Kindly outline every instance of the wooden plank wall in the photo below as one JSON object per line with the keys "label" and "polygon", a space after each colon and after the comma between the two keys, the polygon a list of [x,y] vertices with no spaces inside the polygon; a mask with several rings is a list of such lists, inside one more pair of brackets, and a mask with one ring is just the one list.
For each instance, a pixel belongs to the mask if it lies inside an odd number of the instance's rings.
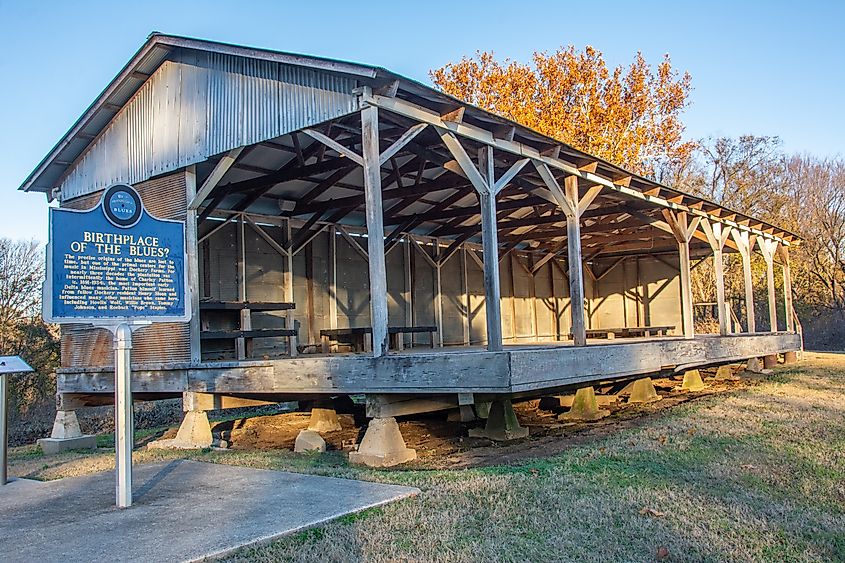
{"label": "wooden plank wall", "polygon": [[[301,345],[318,345],[320,329],[331,328],[331,310],[336,306],[338,327],[370,326],[368,271],[366,259],[342,236],[336,235],[336,296],[331,293],[332,247],[329,231],[324,231],[294,256],[294,293]],[[654,325],[674,325],[678,335],[681,329],[678,272],[670,259],[659,260],[647,257],[630,257],[614,266],[597,281],[585,274],[588,328]],[[500,261],[503,336],[506,343],[553,341],[568,335],[570,329],[567,266],[561,258],[545,263],[532,274],[536,258],[529,253],[511,253]],[[432,251],[430,244],[418,246],[404,241],[391,248],[386,257],[389,320],[391,325],[437,325],[436,270],[421,253]],[[443,345],[463,345],[467,336],[472,345],[486,344],[483,272],[475,260],[459,251],[441,266]],[[203,297],[233,301],[238,296],[237,255],[238,224],[234,221],[203,242],[199,255]],[[285,259],[247,225],[245,235],[247,300],[283,301]],[[256,342],[256,354],[271,354],[285,350],[282,338]],[[261,327],[283,326],[283,314],[260,314],[265,320]],[[284,241],[283,228],[262,224],[262,228],[281,245]],[[617,260],[594,260],[592,268],[601,273]],[[428,345],[427,335],[415,335],[415,343]]]}

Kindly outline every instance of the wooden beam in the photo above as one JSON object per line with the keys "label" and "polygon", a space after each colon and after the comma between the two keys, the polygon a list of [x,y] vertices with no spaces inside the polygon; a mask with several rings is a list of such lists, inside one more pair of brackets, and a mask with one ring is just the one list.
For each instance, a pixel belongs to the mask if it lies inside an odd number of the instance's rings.
{"label": "wooden beam", "polygon": [[188,210],[194,210],[198,209],[203,201],[207,198],[223,177],[235,162],[245,147],[239,147],[231,150],[219,160],[196,194],[189,203]]}
{"label": "wooden beam", "polygon": [[397,153],[403,148],[429,125],[425,123],[419,123],[410,128],[398,139],[379,156],[379,164],[382,165],[389,159]]}
{"label": "wooden beam", "polygon": [[[579,177],[592,183],[599,184],[619,193],[660,206],[688,212],[692,215],[707,217],[730,226],[743,229],[749,229],[756,234],[781,240],[786,244],[790,244],[785,238],[744,226],[724,218],[719,218],[717,213],[713,213],[669,201],[657,195],[651,195],[622,184],[624,179],[611,180],[590,172],[579,170],[574,164],[544,154],[539,150],[529,145],[496,137],[493,132],[468,123],[457,123],[447,124],[438,112],[429,109],[399,98],[389,98],[378,96],[363,96],[362,101],[418,121],[428,123],[438,128],[449,129],[457,135],[491,146],[509,153],[542,161],[549,166]],[[654,189],[661,189],[657,185]]]}
{"label": "wooden beam", "polygon": [[349,158],[352,161],[361,166],[363,166],[363,160],[361,156],[353,150],[343,145],[324,134],[312,129],[304,129],[301,131],[326,146],[332,149],[343,157]]}
{"label": "wooden beam", "polygon": [[494,193],[498,194],[519,172],[529,161],[529,159],[520,159],[509,168],[499,179],[495,181],[493,188]]}

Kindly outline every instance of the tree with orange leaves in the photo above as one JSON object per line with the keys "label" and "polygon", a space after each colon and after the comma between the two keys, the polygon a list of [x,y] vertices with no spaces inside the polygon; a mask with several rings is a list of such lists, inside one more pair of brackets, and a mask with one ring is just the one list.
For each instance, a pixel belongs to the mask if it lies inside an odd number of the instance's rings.
{"label": "tree with orange leaves", "polygon": [[463,57],[458,63],[451,63],[430,72],[434,84],[445,93],[522,124],[574,147],[643,175],[665,180],[666,172],[682,169],[691,156],[696,144],[683,139],[684,126],[680,118],[692,87],[689,73],[679,76],[667,54],[654,71],[639,52],[627,68],[608,69],[601,53],[588,45],[582,53],[570,45],[551,54],[534,52],[533,63],[522,63],[506,59],[500,63],[490,51],[478,52],[474,58]]}

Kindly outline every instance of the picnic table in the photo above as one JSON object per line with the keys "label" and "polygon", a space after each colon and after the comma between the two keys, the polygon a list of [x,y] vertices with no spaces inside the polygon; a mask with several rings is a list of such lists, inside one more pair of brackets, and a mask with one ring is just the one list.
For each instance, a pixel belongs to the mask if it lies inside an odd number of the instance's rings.
{"label": "picnic table", "polygon": [[[201,340],[235,340],[238,359],[244,359],[252,355],[252,338],[288,337],[288,345],[291,355],[296,355],[294,341],[297,331],[292,327],[255,329],[252,325],[252,313],[291,310],[295,309],[295,304],[287,302],[214,301],[213,301],[201,301],[200,305],[201,317]],[[211,327],[211,319],[212,315],[218,321],[222,321],[229,325],[238,328],[216,329]]]}
{"label": "picnic table", "polygon": [[[372,327],[348,327],[350,328],[324,329],[320,331],[323,353],[329,353],[337,348],[339,342],[350,343],[354,352],[368,352],[372,350]],[[402,350],[404,345],[402,336],[406,334],[429,333],[431,348],[435,346],[435,335],[438,327],[431,325],[426,326],[394,326],[388,327],[389,348],[396,350]]]}

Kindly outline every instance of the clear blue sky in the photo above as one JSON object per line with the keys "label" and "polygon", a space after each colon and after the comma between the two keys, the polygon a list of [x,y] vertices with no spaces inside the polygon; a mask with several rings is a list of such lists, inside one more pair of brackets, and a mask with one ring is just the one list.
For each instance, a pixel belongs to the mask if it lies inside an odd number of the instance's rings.
{"label": "clear blue sky", "polygon": [[154,30],[170,33],[375,64],[427,83],[427,71],[480,49],[493,49],[498,56],[527,60],[533,50],[551,50],[570,43],[580,47],[589,44],[602,51],[610,64],[628,63],[639,49],[652,63],[668,52],[677,68],[689,71],[693,78],[692,106],[685,115],[689,136],[757,134],[781,136],[786,150],[824,155],[845,154],[845,3],[841,0],[793,2],[760,1],[660,2],[464,2],[305,2],[194,2],[148,0],[144,2],[41,2],[0,0],[0,237],[46,239],[46,203],[42,195],[15,192],[20,183]]}

